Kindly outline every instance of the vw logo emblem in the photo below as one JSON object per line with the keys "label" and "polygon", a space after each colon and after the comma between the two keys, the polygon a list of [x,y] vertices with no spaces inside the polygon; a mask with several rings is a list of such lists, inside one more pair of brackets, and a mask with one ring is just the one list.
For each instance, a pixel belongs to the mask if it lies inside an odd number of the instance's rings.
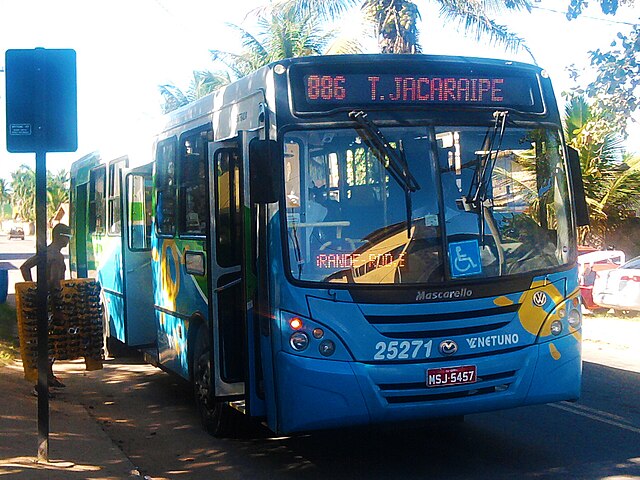
{"label": "vw logo emblem", "polygon": [[533,304],[536,306],[541,307],[545,305],[547,301],[547,296],[543,291],[538,291],[534,293],[533,298]]}
{"label": "vw logo emblem", "polygon": [[456,353],[458,349],[458,346],[456,342],[452,340],[445,340],[440,343],[439,348],[440,353],[444,355],[452,355]]}

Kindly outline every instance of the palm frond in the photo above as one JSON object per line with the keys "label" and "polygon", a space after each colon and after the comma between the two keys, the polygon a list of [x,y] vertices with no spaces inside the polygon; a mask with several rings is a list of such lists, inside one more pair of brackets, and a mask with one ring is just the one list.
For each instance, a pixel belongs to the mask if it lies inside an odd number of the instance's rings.
{"label": "palm frond", "polygon": [[[269,6],[265,8],[268,9],[284,12],[288,14],[293,14],[293,16],[310,16],[318,18],[321,20],[334,20],[338,18],[350,8],[360,4],[360,0],[276,0]],[[264,15],[269,14],[264,9],[256,9],[259,15]]]}
{"label": "palm frond", "polygon": [[164,102],[162,106],[162,112],[167,113],[176,109],[189,103],[189,97],[179,88],[172,84],[165,84],[158,87],[159,91],[163,98]]}
{"label": "palm frond", "polygon": [[441,5],[440,14],[446,21],[456,22],[463,27],[464,31],[471,33],[478,42],[484,38],[488,39],[490,44],[499,45],[507,50],[514,51],[524,50],[530,55],[535,63],[535,58],[523,39],[514,33],[510,32],[506,26],[497,23],[489,17],[484,7],[484,2],[462,2],[455,0],[439,0]]}

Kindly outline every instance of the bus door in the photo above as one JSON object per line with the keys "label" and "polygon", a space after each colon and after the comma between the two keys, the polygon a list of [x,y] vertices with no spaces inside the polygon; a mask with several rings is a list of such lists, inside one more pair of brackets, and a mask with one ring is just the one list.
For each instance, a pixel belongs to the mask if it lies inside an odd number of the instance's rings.
{"label": "bus door", "polygon": [[128,346],[141,346],[155,344],[156,340],[155,315],[153,301],[151,258],[152,198],[152,165],[146,165],[138,168],[128,170],[125,175],[125,193],[122,207],[125,224],[123,230],[123,255],[125,310],[126,339]]}
{"label": "bus door", "polygon": [[88,216],[88,198],[89,182],[77,184],[72,191],[72,197],[71,203],[74,208],[71,217],[72,228],[74,233],[69,247],[70,251],[70,261],[76,263],[70,266],[71,273],[77,278],[88,278],[87,240],[88,236],[87,222]]}
{"label": "bus door", "polygon": [[220,399],[238,397],[244,394],[244,384],[246,365],[245,303],[243,298],[242,257],[242,191],[243,187],[241,142],[226,141],[224,142],[210,142],[208,151],[209,157],[210,200],[211,223],[212,227],[209,262],[210,282],[210,308],[212,352],[213,377],[212,381],[216,397]]}

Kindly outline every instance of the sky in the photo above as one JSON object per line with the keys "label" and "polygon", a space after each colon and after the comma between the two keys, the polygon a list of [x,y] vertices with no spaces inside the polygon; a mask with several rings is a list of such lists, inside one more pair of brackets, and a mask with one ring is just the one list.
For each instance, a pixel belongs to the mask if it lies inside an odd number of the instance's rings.
{"label": "sky", "polygon": [[[161,99],[157,85],[172,83],[186,90],[194,70],[218,68],[210,61],[209,49],[241,51],[238,36],[225,25],[226,21],[251,28],[251,18],[246,14],[268,0],[80,0],[0,0],[0,49],[71,48],[77,51],[78,110],[78,152],[46,154],[48,170],[69,169],[73,161],[97,149],[116,149],[128,143],[130,137],[150,134],[160,115]],[[630,27],[619,22],[639,22],[640,3],[635,8],[621,7],[616,16],[604,16],[594,0],[578,20],[567,21],[563,13],[569,0],[534,0],[535,8],[531,14],[521,13],[505,15],[495,19],[523,38],[535,57],[535,62],[550,73],[561,110],[563,103],[560,93],[574,85],[565,69],[572,62],[589,76],[588,52],[598,48],[607,49],[618,31],[628,31]],[[463,30],[446,24],[438,15],[437,1],[415,0],[421,13],[420,38],[424,53],[490,57],[535,63],[527,52],[515,54],[465,37]],[[8,178],[23,163],[35,168],[35,154],[12,154],[5,151],[4,72],[0,73],[0,177]],[[629,151],[640,152],[640,128],[633,127],[627,145]],[[344,25],[352,25],[356,11],[345,16]],[[4,70],[4,54],[0,58],[0,70]]]}

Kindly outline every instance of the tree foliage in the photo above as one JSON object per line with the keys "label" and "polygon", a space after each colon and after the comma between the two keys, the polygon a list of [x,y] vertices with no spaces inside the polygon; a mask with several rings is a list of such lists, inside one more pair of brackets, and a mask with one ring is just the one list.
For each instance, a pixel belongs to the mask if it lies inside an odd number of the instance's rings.
{"label": "tree foliage", "polygon": [[[616,15],[619,5],[630,5],[634,4],[635,0],[598,0],[602,12],[607,15]],[[571,0],[568,6],[566,16],[569,21],[576,18],[582,14],[584,9],[588,7],[588,0]]]}
{"label": "tree foliage", "polygon": [[189,86],[188,90],[184,92],[173,84],[165,84],[158,87],[164,101],[162,108],[163,113],[167,113],[187,104],[210,93],[215,90],[231,82],[231,78],[228,72],[224,71],[217,71],[213,72],[205,70],[193,71],[193,78]]}
{"label": "tree foliage", "polygon": [[[498,24],[492,17],[498,15],[506,10],[531,10],[530,0],[436,0],[440,7],[440,16],[447,24],[456,23],[463,28],[464,32],[472,35],[478,40],[483,39],[511,50],[516,50],[523,48],[528,51],[524,43],[523,39],[512,33],[503,25]],[[419,42],[417,25],[420,15],[418,8],[414,1],[408,0],[365,0],[362,7],[366,17],[374,26],[381,53],[420,53],[421,49]]]}
{"label": "tree foliage", "polygon": [[[364,20],[373,28],[381,53],[421,53],[417,24],[420,14],[417,6],[413,0],[273,0],[252,12],[258,19],[256,31],[250,31],[240,26],[231,24],[230,28],[240,33],[242,46],[239,51],[216,49],[210,50],[214,62],[222,63],[230,73],[216,72],[194,72],[194,80],[186,93],[171,84],[160,85],[159,89],[164,99],[163,111],[167,113],[196,99],[236,78],[240,78],[271,62],[286,58],[322,54],[360,53],[361,47],[359,39],[364,35],[350,24],[351,35],[347,36],[325,28],[326,23],[335,20],[350,8],[361,4]],[[531,10],[530,0],[436,0],[441,7],[440,14],[445,22],[457,22],[466,32],[513,50],[523,48],[528,51],[522,39],[489,17],[508,10]]]}
{"label": "tree foliage", "polygon": [[[11,173],[11,201],[13,209],[14,218],[23,221],[31,222],[35,221],[35,185],[36,181],[35,172],[30,166],[22,164],[16,171]],[[47,214],[49,218],[54,214],[61,204],[69,201],[69,173],[65,170],[61,170],[55,173],[47,171]]]}
{"label": "tree foliage", "polygon": [[[595,78],[589,79],[587,85],[583,84],[573,88],[573,94],[586,95],[590,101],[593,117],[588,127],[592,137],[599,142],[610,132],[615,132],[626,139],[629,121],[635,121],[632,115],[637,111],[640,104],[640,24],[630,26],[628,31],[618,33],[611,43],[608,49],[599,49],[589,52],[591,70],[596,72]],[[618,1],[600,0],[600,4],[604,13],[615,14],[619,4],[633,5],[635,0]],[[574,11],[568,18],[575,18],[588,3],[584,0],[572,0]],[[571,65],[568,69],[573,79],[580,82],[584,68]]]}
{"label": "tree foliage", "polygon": [[607,234],[614,230],[640,206],[640,197],[636,196],[640,185],[640,156],[625,155],[622,138],[611,131],[600,137],[594,136],[590,126],[599,122],[596,111],[588,104],[584,97],[579,95],[571,98],[566,105],[564,119],[567,143],[579,152],[586,197],[590,211],[591,225],[581,229],[581,242],[600,247],[605,245]]}
{"label": "tree foliage", "polygon": [[228,24],[229,28],[240,34],[242,47],[237,52],[219,49],[210,50],[213,61],[222,64],[227,69],[214,72],[202,71],[194,73],[194,80],[186,93],[174,85],[168,84],[158,87],[164,99],[163,111],[167,113],[213,91],[270,63],[281,59],[327,53],[355,53],[361,50],[359,44],[355,39],[340,38],[338,42],[332,43],[337,37],[337,33],[324,27],[324,20],[344,12],[350,6],[355,4],[357,0],[279,0],[253,11],[257,18],[256,31],[252,32],[238,25]]}

